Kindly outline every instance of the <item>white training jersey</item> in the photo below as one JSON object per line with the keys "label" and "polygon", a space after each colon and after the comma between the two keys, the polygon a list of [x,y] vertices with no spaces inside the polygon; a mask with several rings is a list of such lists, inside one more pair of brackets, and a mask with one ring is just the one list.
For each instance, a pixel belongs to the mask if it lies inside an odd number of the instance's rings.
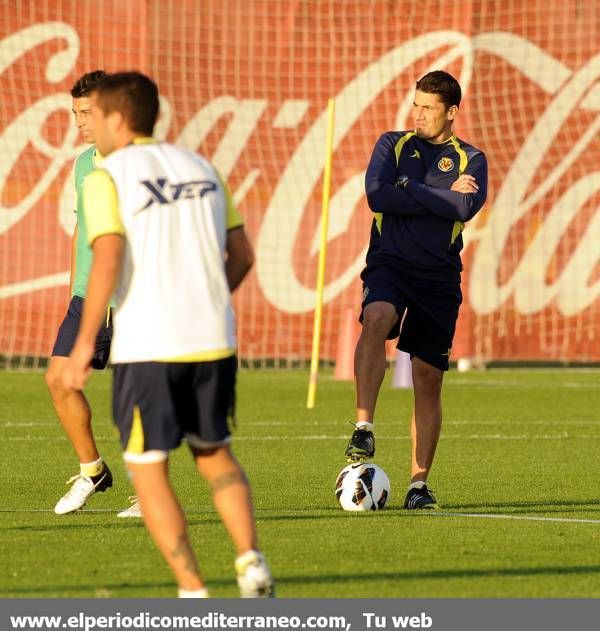
{"label": "white training jersey", "polygon": [[[86,178],[86,201],[102,200],[105,209],[89,208],[90,216],[95,216],[89,231],[90,242],[100,235],[123,232],[126,242],[122,269],[115,294],[114,331],[111,356],[114,363],[150,361],[207,361],[230,356],[235,352],[235,325],[230,292],[225,274],[224,261],[228,228],[242,225],[231,217],[232,206],[228,191],[213,166],[201,156],[170,144],[146,140],[115,151],[106,158],[101,168]],[[111,185],[116,196],[115,204],[106,204]]]}

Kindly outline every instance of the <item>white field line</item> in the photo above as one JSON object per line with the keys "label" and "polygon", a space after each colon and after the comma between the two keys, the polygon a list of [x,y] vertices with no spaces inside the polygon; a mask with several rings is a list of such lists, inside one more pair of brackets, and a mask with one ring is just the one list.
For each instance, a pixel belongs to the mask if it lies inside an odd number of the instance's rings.
{"label": "white field line", "polygon": [[[520,434],[516,435],[494,434],[449,434],[443,435],[442,439],[446,441],[451,440],[507,440],[562,440],[566,439],[589,440],[600,440],[600,434],[574,434],[567,432],[562,432],[558,434]],[[270,441],[306,441],[347,440],[348,436],[344,434],[340,435],[302,435],[292,436],[288,435],[234,436],[234,442],[243,441],[255,442]],[[68,440],[63,436],[20,436],[4,438],[5,441],[20,442],[38,441],[51,442],[60,442]],[[377,435],[380,440],[410,440],[410,436],[393,436]],[[96,436],[96,440],[114,440],[116,435],[110,436]]]}
{"label": "white field line", "polygon": [[[451,512],[441,511],[422,511],[418,516],[437,517],[450,517],[472,519],[488,519],[511,520],[544,522],[574,524],[589,524],[600,525],[600,519],[568,518],[545,517],[507,514],[486,514]],[[54,514],[53,509],[0,509],[0,513],[49,513]],[[75,512],[77,513],[104,514],[115,514],[121,511],[123,507],[112,509],[84,509]],[[200,514],[212,514],[211,510],[185,510],[187,515]],[[142,523],[138,520],[126,519],[121,523]],[[265,512],[278,512],[273,509],[262,510],[258,509],[256,513]]]}
{"label": "white field line", "polygon": [[496,367],[483,371],[469,371],[461,373],[456,371],[457,375],[465,377],[476,375],[493,375],[516,376],[520,374],[556,375],[569,374],[596,374],[600,371],[600,367],[588,364],[588,365],[581,364],[577,366],[554,366],[546,367],[542,366],[530,367],[514,366],[516,367]]}
{"label": "white field line", "polygon": [[[509,419],[475,420],[443,420],[443,427],[452,426],[508,426],[518,424],[520,427],[537,425],[542,426],[558,426],[562,428],[574,426],[596,426],[600,427],[600,418],[596,419],[580,420],[546,420],[542,419],[524,420]],[[58,422],[49,421],[43,422],[32,421],[22,422],[6,421],[8,422],[0,423],[0,427],[10,428],[39,427],[59,427]],[[243,427],[289,427],[295,424],[293,421],[262,421],[242,420]],[[318,427],[323,424],[319,421],[311,421],[307,422],[303,421],[302,426],[311,426]],[[386,425],[391,421],[379,421],[382,425]],[[405,419],[400,419],[401,424]]]}
{"label": "white field line", "polygon": [[[519,425],[519,427],[536,425],[545,426],[558,426],[562,428],[574,426],[596,426],[600,427],[600,417],[599,419],[581,420],[521,420],[511,419],[489,420],[443,420],[443,427],[450,426],[462,426],[466,425],[481,426],[502,426]],[[242,420],[241,423],[244,427],[290,427],[295,422],[269,421],[260,421]],[[323,424],[319,421],[313,421],[307,422],[303,421],[301,426],[313,426],[317,427]],[[390,421],[380,421],[375,424],[388,425]],[[400,423],[404,423],[409,417],[404,418],[399,418]],[[398,422],[393,419],[392,423]]]}
{"label": "white field line", "polygon": [[[482,425],[487,426],[502,426],[519,425],[520,427],[533,425],[566,427],[577,426],[596,426],[600,427],[600,417],[599,419],[581,420],[572,420],[568,421],[560,420],[524,420],[524,421],[512,419],[490,420],[443,420],[443,427],[450,426],[458,426],[469,425],[478,426]],[[244,427],[289,427],[295,422],[269,421],[260,421],[242,420],[241,423]],[[311,426],[317,427],[323,424],[319,421],[312,421],[308,422],[302,421],[302,427]],[[375,425],[388,425],[390,421],[380,421]],[[408,417],[399,419],[400,423],[402,423],[409,418]],[[398,422],[395,419],[392,423]]]}
{"label": "white field line", "polygon": [[580,420],[571,420],[567,421],[561,420],[524,420],[504,419],[498,420],[453,420],[443,421],[443,426],[474,425],[485,425],[490,426],[518,424],[521,426],[540,425],[559,426],[564,428],[566,426],[573,426],[598,425],[600,428],[600,419]]}
{"label": "white field line", "polygon": [[[514,435],[494,434],[485,434],[455,435],[447,434],[442,436],[442,440],[548,440],[579,439],[593,440],[600,439],[600,434],[592,435],[569,434],[568,432],[562,432],[558,434],[545,434],[541,435],[525,434]],[[277,436],[268,435],[256,436],[234,436],[233,441],[286,441],[341,440],[348,439],[347,435],[331,435],[291,436],[287,435]],[[387,436],[378,434],[377,437],[382,440],[410,440],[410,436]]]}
{"label": "white field line", "polygon": [[600,519],[565,518],[544,517],[520,515],[498,514],[458,513],[460,512],[446,512],[441,510],[439,511],[428,511],[427,515],[433,516],[446,517],[474,518],[487,519],[521,520],[526,521],[556,522],[557,523],[575,523],[600,524]]}
{"label": "white field line", "polygon": [[550,384],[549,382],[539,383],[512,381],[489,379],[483,380],[461,379],[457,378],[448,382],[448,387],[465,386],[465,385],[483,388],[508,388],[531,389],[538,387],[552,387],[552,389],[561,388],[586,389],[592,389],[597,390],[599,384],[595,382],[560,381],[560,379],[554,380]]}
{"label": "white field line", "polygon": [[51,426],[58,427],[58,422],[12,422],[10,421],[0,424],[1,427],[42,427],[42,426],[46,427]]}

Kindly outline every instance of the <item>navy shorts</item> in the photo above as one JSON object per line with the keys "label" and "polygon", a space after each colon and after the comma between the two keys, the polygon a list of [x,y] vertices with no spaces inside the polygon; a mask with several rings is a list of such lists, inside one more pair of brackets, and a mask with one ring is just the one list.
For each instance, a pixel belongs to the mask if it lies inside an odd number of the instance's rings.
{"label": "navy shorts", "polygon": [[233,419],[235,404],[235,386],[237,367],[237,358],[232,356],[220,360],[201,362],[141,362],[114,365],[113,418],[120,432],[122,446],[126,455],[138,455],[155,450],[167,452],[178,447],[185,437],[192,448],[209,449],[230,442],[229,420]]}
{"label": "navy shorts", "polygon": [[[68,357],[74,345],[79,330],[83,308],[84,299],[78,296],[73,296],[70,302],[67,313],[59,329],[55,343],[52,351],[51,356],[57,356]],[[107,321],[105,320],[96,338],[95,352],[91,362],[94,369],[104,369],[109,359],[113,331],[112,320],[112,314],[108,313]]]}
{"label": "navy shorts", "polygon": [[399,336],[397,348],[419,358],[427,363],[444,371],[448,370],[450,354],[460,305],[462,301],[462,296],[459,283],[435,281],[404,275],[386,266],[378,266],[371,268],[366,268],[361,275],[363,282],[363,297],[360,320],[362,321],[364,308],[371,303],[381,301],[394,305],[398,314],[398,321],[388,334],[388,339],[394,339]]}

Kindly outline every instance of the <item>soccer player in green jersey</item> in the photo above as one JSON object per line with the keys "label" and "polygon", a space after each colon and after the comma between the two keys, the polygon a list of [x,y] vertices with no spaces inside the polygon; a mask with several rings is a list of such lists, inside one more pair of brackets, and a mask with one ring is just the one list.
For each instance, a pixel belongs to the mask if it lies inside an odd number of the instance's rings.
{"label": "soccer player in green jersey", "polygon": [[[103,160],[93,143],[75,161],[74,176],[77,222],[72,239],[70,286],[70,302],[67,313],[59,329],[45,377],[56,413],[79,459],[81,471],[67,482],[73,486],[55,505],[56,514],[66,514],[81,508],[94,492],[102,492],[112,486],[112,474],[98,452],[91,425],[92,416],[90,406],[83,392],[65,389],[62,383],[61,374],[78,333],[92,259],[92,252],[88,244],[82,194],[84,178]],[[91,109],[89,95],[105,78],[106,74],[101,69],[85,74],[76,81],[71,91],[73,110],[76,124],[85,142],[94,143],[94,133],[90,113]],[[92,367],[99,369],[105,368],[109,357],[112,334],[110,309],[97,337]]]}

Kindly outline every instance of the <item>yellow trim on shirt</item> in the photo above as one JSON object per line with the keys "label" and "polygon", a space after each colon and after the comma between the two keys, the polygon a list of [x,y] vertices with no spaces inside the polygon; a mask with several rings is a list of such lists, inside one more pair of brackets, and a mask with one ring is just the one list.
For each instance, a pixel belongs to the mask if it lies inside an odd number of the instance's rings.
{"label": "yellow trim on shirt", "polygon": [[137,137],[133,139],[133,144],[137,145],[144,144],[154,144],[158,142],[155,138],[151,137],[147,137],[143,136],[145,137]]}
{"label": "yellow trim on shirt", "polygon": [[95,168],[97,168],[101,166],[105,160],[105,158],[100,152],[97,146],[92,157],[92,161]]}
{"label": "yellow trim on shirt", "polygon": [[[72,181],[73,197],[75,201],[75,207],[72,211],[77,215],[77,198],[78,200],[76,181],[76,170],[75,166],[76,164],[76,160],[73,165],[71,180]],[[97,147],[96,147],[92,156],[92,163],[95,169],[101,166],[105,159],[105,158],[99,151]]]}
{"label": "yellow trim on shirt", "polygon": [[226,222],[227,230],[229,230],[243,226],[244,224],[243,218],[237,209],[233,201],[230,189],[225,181],[217,171],[217,175],[225,194],[226,202]]}
{"label": "yellow trim on shirt", "polygon": [[227,358],[235,355],[235,350],[231,349],[219,349],[217,350],[205,351],[187,354],[173,358],[154,360],[161,363],[181,363],[215,361]]}
{"label": "yellow trim on shirt", "polygon": [[111,176],[105,169],[99,168],[87,175],[84,181],[83,193],[85,218],[88,231],[88,239],[90,246],[98,236],[109,234],[125,234],[125,230],[120,216],[118,196],[116,186]]}
{"label": "yellow trim on shirt", "polygon": [[[468,164],[468,156],[457,140],[456,136],[453,135],[449,141],[456,151],[459,157],[459,176],[462,175]],[[464,230],[465,224],[460,221],[454,221],[450,244],[453,244],[457,238],[462,232]]]}
{"label": "yellow trim on shirt", "polygon": [[383,213],[378,212],[380,213],[374,213],[374,216],[378,232],[381,236],[382,230]]}
{"label": "yellow trim on shirt", "polygon": [[397,164],[399,163],[400,154],[403,147],[406,142],[411,138],[416,135],[416,132],[409,132],[402,136],[398,141],[395,146],[395,152]]}
{"label": "yellow trim on shirt", "polygon": [[455,149],[459,157],[459,175],[462,175],[468,163],[468,157],[466,153],[457,140],[456,136],[452,136],[449,141]]}
{"label": "yellow trim on shirt", "polygon": [[455,221],[453,225],[453,227],[450,244],[453,244],[458,236],[461,234],[464,229],[465,225],[463,222],[459,221]]}

